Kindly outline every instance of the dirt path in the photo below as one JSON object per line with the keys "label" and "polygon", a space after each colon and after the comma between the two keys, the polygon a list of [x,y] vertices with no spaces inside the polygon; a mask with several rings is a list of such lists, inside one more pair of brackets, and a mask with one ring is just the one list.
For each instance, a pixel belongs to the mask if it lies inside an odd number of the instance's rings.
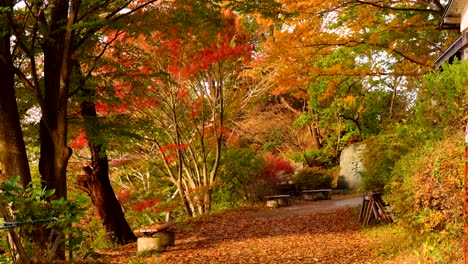
{"label": "dirt path", "polygon": [[292,200],[292,205],[275,209],[266,210],[262,210],[254,213],[252,213],[251,217],[260,219],[263,218],[268,219],[272,219],[285,216],[304,215],[315,213],[319,212],[353,208],[357,207],[362,204],[362,199],[361,195],[356,197],[352,197],[340,198],[329,200],[321,200],[312,202],[302,201],[298,201]]}
{"label": "dirt path", "polygon": [[340,263],[385,263],[376,257],[374,242],[368,236],[364,235],[356,220],[356,215],[353,208],[359,205],[362,200],[361,196],[345,199],[311,202],[305,202],[297,201],[290,206],[277,209],[264,208],[259,210],[229,212],[210,217],[206,220],[178,226],[176,236],[176,245],[169,247],[158,256],[137,256],[136,251],[136,245],[131,245],[110,257],[111,263],[201,263]]}

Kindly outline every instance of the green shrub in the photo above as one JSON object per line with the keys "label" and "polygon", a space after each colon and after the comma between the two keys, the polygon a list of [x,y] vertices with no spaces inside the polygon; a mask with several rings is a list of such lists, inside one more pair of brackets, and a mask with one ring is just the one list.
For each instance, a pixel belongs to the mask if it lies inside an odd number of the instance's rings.
{"label": "green shrub", "polygon": [[[77,196],[72,200],[59,199],[49,201],[55,190],[47,190],[42,187],[40,183],[34,181],[25,189],[18,184],[20,177],[16,177],[7,182],[0,185],[0,200],[6,208],[8,205],[12,211],[11,219],[16,223],[15,231],[22,239],[22,245],[31,260],[38,263],[45,263],[50,261],[49,257],[55,254],[54,244],[65,242],[68,252],[76,251],[83,240],[82,230],[79,225],[82,216],[86,210],[85,204],[88,198],[84,196]],[[41,236],[49,236],[47,244],[44,240],[37,239]]]}
{"label": "green shrub", "polygon": [[455,62],[451,65],[443,65],[443,71],[437,72],[424,76],[423,85],[418,93],[418,98],[416,106],[416,117],[419,123],[426,125],[438,126],[442,128],[446,127],[451,129],[456,125],[463,125],[463,121],[468,112],[468,61]]}
{"label": "green shrub", "polygon": [[390,180],[392,170],[395,164],[400,158],[403,155],[408,151],[407,144],[401,144],[402,140],[397,138],[395,135],[381,135],[372,138],[366,141],[366,149],[363,156],[363,165],[366,169],[361,172],[362,183],[361,188],[366,191],[382,192]]}
{"label": "green shrub", "polygon": [[468,96],[466,87],[468,83],[468,63],[467,61],[443,66],[443,71],[425,76],[424,81],[419,88],[410,120],[404,120],[388,128],[385,134],[374,137],[366,142],[368,146],[364,159],[364,166],[368,170],[363,175],[363,184],[366,190],[385,191],[385,200],[389,202],[398,224],[418,239],[419,247],[414,251],[421,263],[458,263],[461,258],[460,253],[463,203],[462,190],[463,160],[463,135],[459,128],[464,127],[468,111]]}
{"label": "green shrub", "polygon": [[466,87],[468,83],[468,61],[454,62],[454,65],[444,65],[441,72],[437,71],[424,77],[424,81],[420,86],[414,108],[410,110],[411,120],[403,120],[387,128],[385,133],[366,140],[367,150],[364,156],[364,166],[367,170],[363,175],[363,188],[368,191],[383,191],[392,179],[392,171],[396,163],[407,154],[427,142],[436,142],[442,139],[456,127],[462,126],[468,111],[468,96]]}
{"label": "green shrub", "polygon": [[395,165],[399,160],[419,146],[423,145],[428,141],[441,139],[443,135],[440,130],[432,127],[419,126],[417,123],[414,124],[403,123],[399,124],[395,124],[394,128],[386,134],[382,134],[371,138],[365,141],[366,147],[363,157],[363,164],[365,171],[361,172],[362,182],[362,189],[366,191],[383,192],[386,186],[390,183],[392,176],[392,172]]}
{"label": "green shrub", "polygon": [[232,147],[224,149],[224,150],[220,168],[216,182],[215,190],[213,194],[213,206],[215,210],[220,209],[225,209],[235,207],[243,203],[259,199],[262,187],[257,180],[260,171],[264,164],[263,157],[253,150],[246,148],[237,148]]}
{"label": "green shrub", "polygon": [[323,149],[319,150],[315,150],[311,149],[312,150],[306,150],[302,152],[298,153],[295,153],[291,155],[292,160],[299,163],[306,164],[311,167],[313,166],[322,167],[327,167],[325,168],[332,167],[336,162],[336,154],[333,152],[327,151]]}
{"label": "green shrub", "polygon": [[[410,154],[401,159],[396,165],[392,174],[392,180],[386,189],[388,198],[394,208],[395,213],[401,221],[407,222],[406,225],[410,225],[413,229],[422,233],[433,232],[447,232],[460,227],[461,221],[460,217],[462,205],[462,178],[463,174],[462,149],[459,147],[463,145],[461,132],[456,135],[449,137],[437,144],[429,144],[416,149]],[[453,235],[457,235],[456,231]]]}
{"label": "green shrub", "polygon": [[327,171],[315,168],[305,168],[300,170],[296,174],[293,179],[294,183],[298,185],[300,190],[317,189],[332,188],[333,176]]}
{"label": "green shrub", "polygon": [[341,175],[341,176],[338,177],[337,182],[337,189],[344,190],[349,190],[350,188],[350,186],[345,177]]}

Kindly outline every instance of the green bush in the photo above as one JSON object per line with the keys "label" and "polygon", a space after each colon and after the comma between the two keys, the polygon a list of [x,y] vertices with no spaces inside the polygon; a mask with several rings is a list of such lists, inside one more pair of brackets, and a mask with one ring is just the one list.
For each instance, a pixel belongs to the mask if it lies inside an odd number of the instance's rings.
{"label": "green bush", "polygon": [[[11,218],[16,224],[15,231],[21,237],[22,245],[26,252],[28,258],[37,263],[43,263],[50,262],[49,257],[54,255],[56,248],[54,250],[54,244],[65,242],[68,252],[76,251],[83,240],[82,231],[79,225],[82,216],[86,210],[85,204],[88,198],[84,196],[77,196],[72,200],[59,199],[49,201],[55,190],[47,190],[41,186],[39,182],[33,182],[25,189],[18,184],[20,177],[16,177],[7,182],[0,185],[0,200],[6,208],[8,206],[12,212]],[[43,240],[37,238],[45,235],[49,238],[47,243]]]}
{"label": "green bush", "polygon": [[259,176],[259,173],[264,164],[263,157],[253,150],[246,148],[237,148],[232,147],[224,149],[224,150],[220,168],[216,182],[215,190],[213,194],[214,209],[223,209],[235,207],[243,203],[259,200],[263,187],[257,180]]}
{"label": "green bush", "polygon": [[468,96],[466,87],[468,83],[468,62],[464,61],[453,65],[444,65],[442,71],[425,76],[424,81],[419,88],[417,97],[411,110],[411,119],[401,121],[388,128],[386,132],[367,141],[367,151],[364,158],[364,165],[368,171],[363,174],[363,184],[366,190],[384,191],[386,201],[390,203],[396,222],[418,238],[419,247],[414,251],[421,263],[454,263],[461,259],[459,250],[461,243],[463,196],[462,198],[463,152],[463,135],[461,129],[466,123],[468,111]]}
{"label": "green bush", "polygon": [[412,124],[407,123],[395,124],[392,130],[387,133],[370,138],[365,141],[366,147],[363,157],[363,164],[365,171],[361,172],[362,182],[362,189],[366,191],[383,192],[385,188],[391,181],[393,168],[398,161],[407,154],[411,152],[416,148],[424,144],[429,141],[436,141],[442,138],[443,134],[440,129],[428,126],[423,126],[416,122]]}
{"label": "green bush", "polygon": [[381,136],[376,136],[366,141],[366,149],[363,156],[363,165],[366,169],[360,173],[362,180],[361,188],[365,191],[383,192],[384,188],[390,181],[392,170],[395,164],[401,157],[403,155],[408,152],[408,144],[403,143],[403,139],[399,139],[396,135],[379,135]]}
{"label": "green bush", "polygon": [[468,95],[466,87],[468,83],[468,61],[454,62],[454,65],[444,65],[441,72],[437,71],[424,77],[424,81],[419,87],[417,99],[414,103],[414,108],[410,110],[411,119],[403,120],[387,128],[386,132],[366,140],[367,150],[364,156],[364,166],[367,170],[363,175],[363,188],[368,191],[383,191],[392,179],[392,172],[395,165],[400,159],[418,147],[424,146],[425,142],[436,142],[442,139],[456,127],[463,126],[468,112]]}
{"label": "green bush", "polygon": [[302,190],[317,189],[332,188],[333,176],[327,171],[315,168],[306,168],[299,170],[296,174],[293,179],[294,183]]}
{"label": "green bush", "polygon": [[416,118],[420,124],[436,126],[450,129],[457,125],[463,125],[464,118],[468,113],[468,91],[467,87],[468,83],[468,61],[457,61],[450,65],[443,65],[443,70],[424,76],[423,85],[418,93],[418,99],[416,105]]}
{"label": "green bush", "polygon": [[[462,179],[463,173],[462,150],[459,146],[463,146],[462,138],[462,133],[458,133],[449,137],[437,144],[430,144],[417,148],[410,154],[401,159],[396,165],[392,174],[392,178],[391,182],[386,189],[388,200],[391,203],[395,213],[401,221],[405,221],[406,225],[410,225],[412,229],[422,233],[447,231],[459,229],[461,222],[460,216],[462,205]],[[452,235],[458,235],[457,231]]]}

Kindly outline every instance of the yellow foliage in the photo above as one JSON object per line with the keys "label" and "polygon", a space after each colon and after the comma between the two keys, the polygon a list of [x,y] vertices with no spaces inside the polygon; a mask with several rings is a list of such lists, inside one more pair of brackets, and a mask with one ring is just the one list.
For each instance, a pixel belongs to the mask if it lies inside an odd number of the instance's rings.
{"label": "yellow foliage", "polygon": [[355,102],[356,98],[354,96],[350,95],[348,95],[344,100],[345,103],[351,104]]}

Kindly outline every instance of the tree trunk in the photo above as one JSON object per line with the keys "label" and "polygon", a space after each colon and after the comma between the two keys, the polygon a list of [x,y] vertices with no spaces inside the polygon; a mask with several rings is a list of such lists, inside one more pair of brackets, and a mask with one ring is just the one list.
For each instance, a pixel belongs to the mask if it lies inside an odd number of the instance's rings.
{"label": "tree trunk", "polygon": [[[100,217],[109,239],[120,244],[126,244],[137,240],[126,220],[120,204],[116,197],[109,180],[108,175],[106,172],[107,168],[100,168],[99,166],[94,168],[88,167],[84,167],[85,175],[81,175],[78,181],[78,186],[90,196],[99,216]],[[100,165],[107,161],[107,157],[105,158],[100,158]],[[100,147],[94,146],[93,151],[98,152]]]}
{"label": "tree trunk", "polygon": [[85,128],[88,139],[88,144],[91,154],[91,167],[88,166],[84,168],[85,174],[78,179],[78,185],[83,190],[91,197],[92,201],[96,208],[107,234],[111,240],[121,244],[125,244],[131,242],[136,241],[136,237],[126,220],[121,206],[115,194],[110,182],[109,175],[108,159],[106,153],[101,144],[95,143],[97,138],[101,137],[94,102],[81,102],[81,114],[85,122]]}
{"label": "tree trunk", "polygon": [[[70,79],[71,71],[70,71],[73,40],[73,33],[71,25],[76,14],[73,3],[70,7],[68,0],[57,0],[51,5],[50,16],[45,34],[46,41],[42,44],[44,59],[44,92],[43,101],[41,105],[42,115],[40,126],[40,150],[39,171],[47,189],[54,189],[55,192],[51,199],[67,198],[67,190],[66,171],[69,159],[72,154],[71,148],[67,147],[67,114]],[[60,241],[54,259],[65,259],[65,241]],[[55,230],[55,235],[54,240],[62,237],[62,230]],[[47,233],[41,240],[45,242],[48,238]]]}
{"label": "tree trunk", "polygon": [[204,209],[206,213],[207,213],[211,212],[212,202],[212,193],[213,191],[211,186],[209,186],[205,194],[204,195]]}
{"label": "tree trunk", "polygon": [[309,124],[308,127],[308,129],[312,139],[312,149],[316,150],[320,150],[322,147],[320,140],[320,134],[317,127]]}
{"label": "tree trunk", "polygon": [[[2,81],[0,85],[0,166],[1,183],[15,176],[20,176],[22,185],[25,186],[31,181],[31,178],[27,155],[22,133],[15,94],[14,73],[13,63],[10,49],[11,35],[8,26],[8,21],[5,11],[0,14],[0,49],[0,72],[2,75]],[[0,8],[6,8],[13,9],[13,1],[1,1]]]}
{"label": "tree trunk", "polygon": [[179,194],[180,199],[181,197],[181,202],[182,202],[185,213],[190,217],[193,217],[194,215],[194,211],[190,205],[190,203],[186,196],[185,195],[185,190],[186,189],[182,188],[182,185],[178,183],[179,184],[176,184]]}

